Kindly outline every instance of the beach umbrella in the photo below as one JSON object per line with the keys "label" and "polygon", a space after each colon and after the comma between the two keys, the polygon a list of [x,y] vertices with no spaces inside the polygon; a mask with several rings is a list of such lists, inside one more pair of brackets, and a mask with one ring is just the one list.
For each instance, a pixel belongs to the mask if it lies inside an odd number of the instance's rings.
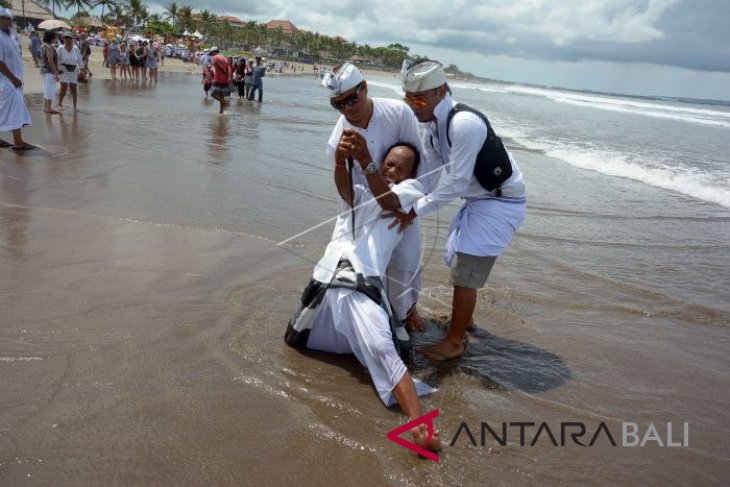
{"label": "beach umbrella", "polygon": [[42,22],[38,24],[38,28],[43,29],[49,30],[61,28],[69,30],[71,29],[70,25],[63,21],[56,19],[50,19]]}

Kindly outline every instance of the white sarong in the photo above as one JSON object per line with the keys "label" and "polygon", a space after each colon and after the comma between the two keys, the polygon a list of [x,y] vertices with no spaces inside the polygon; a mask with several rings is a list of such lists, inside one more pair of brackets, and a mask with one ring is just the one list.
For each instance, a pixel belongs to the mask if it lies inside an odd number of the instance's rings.
{"label": "white sarong", "polygon": [[[379,397],[388,407],[396,403],[392,390],[403,377],[407,370],[394,345],[388,317],[384,310],[365,295],[355,290],[343,288],[329,288],[325,293],[322,303],[318,305],[314,325],[309,334],[306,348],[340,354],[354,354],[361,363],[368,369]],[[414,379],[418,395],[430,394],[437,391],[426,384]]]}
{"label": "white sarong", "polygon": [[24,102],[22,88],[16,88],[5,78],[0,81],[0,132],[6,132],[22,128],[23,126],[31,124],[31,119]]}
{"label": "white sarong", "polygon": [[456,252],[477,256],[500,256],[509,244],[515,231],[519,228],[526,215],[526,199],[522,197],[504,197],[500,198],[468,199],[453,218],[446,247],[445,263],[449,268]]}

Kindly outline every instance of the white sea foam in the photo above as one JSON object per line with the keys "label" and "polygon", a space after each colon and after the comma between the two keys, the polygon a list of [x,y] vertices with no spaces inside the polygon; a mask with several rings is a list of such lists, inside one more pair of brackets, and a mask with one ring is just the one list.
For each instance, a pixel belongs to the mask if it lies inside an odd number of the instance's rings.
{"label": "white sea foam", "polygon": [[630,100],[617,97],[583,94],[565,91],[529,87],[517,85],[511,85],[506,91],[510,93],[544,97],[557,102],[598,109],[646,116],[656,118],[669,119],[691,123],[718,126],[730,129],[730,111],[684,107],[660,103]]}
{"label": "white sea foam", "polygon": [[677,167],[646,159],[640,156],[595,148],[579,147],[575,145],[526,139],[518,139],[518,142],[529,148],[542,150],[546,155],[564,161],[573,166],[611,176],[635,180],[651,186],[674,191],[695,198],[730,208],[730,191],[729,178],[716,174],[700,173],[696,169]]}
{"label": "white sea foam", "polygon": [[[648,185],[673,191],[730,208],[730,175],[721,173],[702,173],[699,169],[675,166],[672,161],[662,161],[660,156],[630,154],[608,148],[596,147],[589,142],[580,145],[553,139],[547,140],[533,138],[529,125],[501,118],[493,113],[490,118],[495,129],[502,137],[508,138],[527,148],[542,151],[548,156],[558,158],[573,166],[607,175],[640,181]],[[545,97],[559,102],[618,112],[637,114],[657,118],[671,119],[686,122],[730,128],[730,112],[716,110],[681,107],[609,97],[589,95],[515,85],[511,85],[506,90],[512,93]],[[392,91],[402,97],[402,90],[397,82],[378,80],[369,83]],[[480,90],[484,86],[475,84],[462,87]]]}

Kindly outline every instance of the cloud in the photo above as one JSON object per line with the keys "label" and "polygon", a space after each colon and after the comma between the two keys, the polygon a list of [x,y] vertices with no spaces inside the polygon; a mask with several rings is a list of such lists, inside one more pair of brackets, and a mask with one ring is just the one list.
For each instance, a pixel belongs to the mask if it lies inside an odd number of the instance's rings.
{"label": "cloud", "polygon": [[350,0],[273,0],[264,3],[245,0],[210,0],[205,2],[189,2],[195,8],[209,8],[221,14],[230,13],[247,20],[289,19],[300,27],[329,35],[339,35],[362,44],[400,42],[407,45],[415,43],[489,55],[505,55],[552,61],[574,61],[585,60],[654,63],[707,71],[730,71],[730,29],[725,25],[730,17],[730,2],[723,0],[528,0],[507,2],[503,0],[481,0],[477,3],[465,0],[437,1],[373,0],[369,2]]}

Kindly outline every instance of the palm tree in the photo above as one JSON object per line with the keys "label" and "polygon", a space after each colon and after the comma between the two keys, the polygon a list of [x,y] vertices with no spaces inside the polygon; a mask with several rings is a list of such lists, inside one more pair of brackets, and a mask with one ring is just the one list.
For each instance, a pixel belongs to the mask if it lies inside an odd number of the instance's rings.
{"label": "palm tree", "polygon": [[192,7],[188,5],[185,5],[178,8],[178,14],[177,18],[183,29],[187,29],[191,27],[193,23],[192,18]]}
{"label": "palm tree", "polygon": [[173,26],[175,26],[179,14],[179,10],[175,1],[171,1],[164,10],[167,14],[165,18],[172,21]]}
{"label": "palm tree", "polygon": [[130,17],[131,17],[135,24],[139,23],[143,19],[146,8],[142,0],[129,0],[127,7],[127,11]]}
{"label": "palm tree", "polygon": [[125,14],[125,8],[122,4],[114,3],[110,7],[110,12],[109,16],[114,18],[114,20],[120,20],[125,19],[126,15]]}
{"label": "palm tree", "polygon": [[97,0],[94,5],[94,7],[102,6],[102,10],[100,18],[103,22],[104,12],[105,8],[108,7],[112,8],[112,7],[117,5],[117,0]]}
{"label": "palm tree", "polygon": [[76,5],[77,9],[77,15],[76,13],[77,20],[80,16],[80,13],[82,6],[86,12],[86,8],[91,8],[92,4],[91,0],[69,0],[66,4],[66,8],[70,8]]}
{"label": "palm tree", "polygon": [[202,33],[205,34],[209,31],[211,27],[217,20],[217,15],[209,10],[205,9],[200,11],[200,15],[201,27]]}
{"label": "palm tree", "polygon": [[67,3],[63,0],[38,0],[38,1],[42,6],[47,7],[51,6],[53,18],[56,19],[57,17],[55,13],[55,7],[58,6],[60,7],[67,8]]}

